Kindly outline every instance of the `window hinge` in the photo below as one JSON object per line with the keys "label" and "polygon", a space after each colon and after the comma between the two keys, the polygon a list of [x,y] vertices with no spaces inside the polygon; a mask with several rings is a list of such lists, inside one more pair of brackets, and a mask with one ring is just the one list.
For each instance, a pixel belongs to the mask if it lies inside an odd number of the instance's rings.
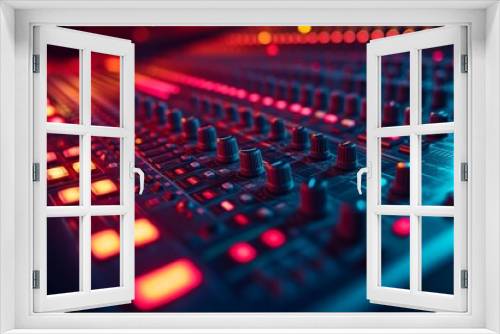
{"label": "window hinge", "polygon": [[461,163],[461,181],[468,181],[468,164],[466,163]]}
{"label": "window hinge", "polygon": [[468,73],[468,56],[466,55],[461,55],[461,73]]}
{"label": "window hinge", "polygon": [[40,55],[38,54],[34,54],[33,57],[33,73],[40,73]]}
{"label": "window hinge", "polygon": [[468,271],[466,270],[462,270],[461,273],[461,288],[464,289],[468,288]]}
{"label": "window hinge", "polygon": [[32,276],[33,282],[33,289],[40,289],[40,271],[38,270],[34,270],[33,273],[33,278]]}
{"label": "window hinge", "polygon": [[40,163],[34,163],[33,166],[33,181],[38,182],[40,181]]}

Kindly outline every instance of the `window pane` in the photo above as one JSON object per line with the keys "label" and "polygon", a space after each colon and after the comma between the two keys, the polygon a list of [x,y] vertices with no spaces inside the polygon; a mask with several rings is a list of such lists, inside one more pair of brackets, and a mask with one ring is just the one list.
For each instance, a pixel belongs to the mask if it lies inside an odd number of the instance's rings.
{"label": "window pane", "polygon": [[381,160],[381,191],[382,195],[381,202],[382,205],[410,205],[410,186],[409,137],[404,135],[403,137],[391,137],[381,138],[381,151],[383,156]]}
{"label": "window pane", "polygon": [[453,45],[432,48],[421,50],[422,74],[422,105],[421,124],[434,123],[449,122],[453,121],[454,115],[454,84]]}
{"label": "window pane", "polygon": [[79,60],[80,54],[80,50],[50,45],[47,45],[47,122],[79,124],[79,101],[80,95],[79,91],[80,81],[79,73],[80,69],[80,64]]}
{"label": "window pane", "polygon": [[91,59],[91,124],[94,125],[120,127],[120,122],[120,57],[95,52],[91,52]]}
{"label": "window pane", "polygon": [[92,269],[91,290],[120,286],[120,216],[93,216],[91,219],[91,240],[92,262],[91,260]]}
{"label": "window pane", "polygon": [[91,137],[92,161],[95,161],[92,167],[96,168],[96,164],[100,165],[102,169],[102,173],[92,173],[92,181],[91,186],[92,196],[91,205],[119,205],[120,203],[120,138],[95,137]]}
{"label": "window pane", "polygon": [[423,137],[422,144],[421,163],[422,201],[422,205],[447,206],[454,206],[454,134],[439,134],[437,135],[429,135]]}
{"label": "window pane", "polygon": [[74,164],[78,165],[80,154],[80,137],[75,135],[47,134],[47,206],[74,205],[80,205],[79,173],[74,170]]}
{"label": "window pane", "polygon": [[65,218],[47,218],[47,294],[50,295],[80,291],[79,274],[80,262],[80,251],[79,247],[80,229],[80,217],[67,217]]}
{"label": "window pane", "polygon": [[454,277],[453,273],[454,269],[454,222],[453,218],[447,217],[421,217],[421,236],[422,258],[421,269],[422,267],[422,291],[449,294],[454,294],[454,289],[453,287]]}
{"label": "window pane", "polygon": [[399,126],[409,124],[409,110],[405,113],[405,109],[409,108],[410,84],[410,52],[381,56],[381,102],[382,118],[381,122],[382,126]]}
{"label": "window pane", "polygon": [[407,216],[381,216],[381,257],[382,261],[381,282],[381,286],[386,287],[405,289],[409,289],[410,275],[410,218]]}

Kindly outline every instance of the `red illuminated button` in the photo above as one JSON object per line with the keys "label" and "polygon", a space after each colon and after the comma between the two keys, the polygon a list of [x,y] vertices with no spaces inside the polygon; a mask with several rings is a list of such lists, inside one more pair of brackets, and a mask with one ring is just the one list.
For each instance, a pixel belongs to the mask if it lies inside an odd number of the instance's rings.
{"label": "red illuminated button", "polygon": [[120,253],[120,239],[119,235],[116,231],[111,229],[107,229],[93,234],[91,238],[91,251],[94,257],[100,260],[105,260]]}
{"label": "red illuminated button", "polygon": [[174,170],[174,173],[178,175],[182,175],[186,173],[186,170],[182,168],[178,168]]}
{"label": "red illuminated button", "polygon": [[243,226],[248,225],[250,222],[249,218],[243,214],[239,213],[240,214],[236,214],[233,219],[238,225]]}
{"label": "red illuminated button", "polygon": [[202,192],[202,195],[205,199],[210,200],[214,198],[215,198],[216,194],[215,191],[211,190],[206,190]]}
{"label": "red illuminated button", "polygon": [[118,189],[116,185],[110,180],[109,179],[105,179],[105,180],[96,181],[91,184],[91,190],[94,195],[98,197],[114,193],[118,191]]}
{"label": "red illuminated button", "polygon": [[255,259],[256,255],[256,250],[249,244],[244,242],[240,242],[232,246],[229,250],[229,254],[236,262],[243,263],[247,263]]}
{"label": "red illuminated button", "polygon": [[192,185],[195,185],[199,183],[201,181],[195,176],[191,176],[186,179],[186,181]]}
{"label": "red illuminated button", "polygon": [[80,192],[79,191],[79,187],[72,187],[70,188],[69,188],[58,191],[58,197],[61,201],[63,205],[67,205],[74,204],[79,202],[79,196]]}
{"label": "red illuminated button", "polygon": [[148,244],[158,239],[160,234],[157,228],[153,225],[149,219],[144,218],[140,218],[135,220],[135,246],[138,247]]}
{"label": "red illuminated button", "polygon": [[50,181],[57,181],[65,178],[69,176],[69,174],[66,168],[62,166],[58,167],[56,167],[47,169],[47,180]]}
{"label": "red illuminated button", "polygon": [[139,277],[135,281],[135,298],[133,302],[135,306],[142,310],[150,310],[170,302],[183,296],[195,288],[201,283],[203,278],[201,273],[193,263],[186,259],[180,259]]}
{"label": "red illuminated button", "polygon": [[47,161],[48,163],[51,162],[55,161],[57,158],[56,153],[54,152],[47,152]]}
{"label": "red illuminated button", "polygon": [[262,242],[264,243],[271,248],[276,248],[281,246],[285,243],[286,239],[285,235],[280,231],[276,229],[270,229],[262,234],[261,237]]}
{"label": "red illuminated button", "polygon": [[75,157],[79,156],[79,146],[76,146],[63,150],[63,153],[64,157],[69,158]]}
{"label": "red illuminated button", "polygon": [[392,226],[392,230],[397,236],[402,237],[407,237],[410,233],[410,219],[406,217],[405,217],[398,219]]}
{"label": "red illuminated button", "polygon": [[228,211],[228,212],[233,210],[234,208],[234,203],[233,205],[230,201],[226,200],[222,202],[221,202],[220,206],[226,211]]}

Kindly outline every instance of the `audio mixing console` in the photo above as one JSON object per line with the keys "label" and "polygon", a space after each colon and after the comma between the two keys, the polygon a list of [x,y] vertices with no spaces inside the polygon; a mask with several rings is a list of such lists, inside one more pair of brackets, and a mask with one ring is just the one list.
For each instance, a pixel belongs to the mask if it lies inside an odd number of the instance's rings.
{"label": "audio mixing console", "polygon": [[[181,28],[167,27],[139,28],[143,38],[136,45],[136,165],[146,173],[144,194],[136,197],[136,296],[132,304],[92,310],[114,312],[319,312],[396,311],[400,309],[371,304],[366,298],[366,196],[357,194],[356,173],[366,163],[366,44],[370,39],[423,29],[409,28],[313,27],[312,31],[290,27],[264,27],[230,28],[179,46],[144,38],[144,31],[164,37]],[[423,100],[422,117],[425,122],[445,122],[453,119],[453,50],[445,47],[422,53]],[[424,290],[453,294],[453,218],[424,218],[422,235],[424,254],[431,254],[422,264]],[[78,219],[48,219],[49,294],[78,291]],[[70,205],[78,201],[78,136],[47,135],[48,205]],[[453,205],[453,135],[435,135],[422,139],[423,204]],[[382,220],[382,286],[409,288],[409,217],[384,216]],[[92,289],[119,286],[119,218],[112,217],[92,217]],[[70,71],[71,57],[58,58],[55,52],[48,78],[48,122],[78,123],[78,72]],[[92,204],[117,204],[119,197],[120,141],[112,138],[92,138]],[[383,138],[382,143],[382,204],[409,204],[409,138]],[[383,59],[383,125],[409,124],[409,58],[402,54]],[[92,62],[92,125],[119,125],[116,63],[104,57]],[[104,27],[83,29],[111,36]]]}

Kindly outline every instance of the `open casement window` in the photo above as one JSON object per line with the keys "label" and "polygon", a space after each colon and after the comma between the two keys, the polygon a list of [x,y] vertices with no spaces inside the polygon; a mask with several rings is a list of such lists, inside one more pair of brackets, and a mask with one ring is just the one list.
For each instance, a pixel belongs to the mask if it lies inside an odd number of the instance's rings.
{"label": "open casement window", "polygon": [[[130,41],[55,27],[37,26],[34,30],[33,76],[34,80],[34,182],[34,211],[34,256],[33,287],[35,312],[66,311],[78,310],[130,302],[134,297],[134,172],[143,173],[134,169],[134,45]],[[95,258],[109,260],[106,265],[116,267],[116,277],[110,279],[109,284],[97,286],[92,280]],[[92,72],[98,69],[98,61],[103,59],[103,63],[110,71],[106,82],[94,80]],[[62,53],[74,53],[79,61],[72,64],[60,64],[57,57]],[[67,233],[77,234],[77,244],[60,242],[53,236]],[[74,280],[61,289],[47,281],[60,279],[58,273],[64,273],[64,279]],[[96,119],[92,112],[94,104],[107,110],[107,118]],[[102,177],[99,168],[113,168],[116,177],[115,181]],[[114,95],[113,105],[103,105],[102,94]],[[119,155],[109,156],[106,145],[119,146]],[[78,75],[79,80],[72,80],[64,75],[69,69]],[[99,154],[101,162],[92,161],[92,152]],[[66,262],[57,264],[55,258],[66,258]],[[63,70],[58,66],[72,66]],[[64,256],[55,257],[55,252]]]}
{"label": "open casement window", "polygon": [[[467,291],[461,280],[467,275],[466,241],[467,187],[462,170],[466,170],[467,156],[466,133],[466,118],[467,100],[466,87],[467,67],[466,28],[457,26],[439,28],[371,41],[367,46],[367,102],[368,107],[367,130],[367,298],[373,303],[431,311],[466,311]],[[400,242],[387,236],[387,228],[407,238],[406,249],[401,249],[400,266],[396,275],[400,281],[406,279],[406,284],[396,284],[384,270],[385,244]],[[451,258],[450,275],[442,278],[448,281],[450,289],[444,292],[426,290],[426,267],[442,265],[440,260],[447,256]],[[404,141],[403,148],[408,152],[408,161],[395,162],[396,169],[390,170],[382,161],[382,156],[391,158],[388,142],[395,139]],[[430,175],[441,182],[449,182],[451,201],[435,200],[437,191],[428,181]],[[400,94],[409,94],[409,106],[396,106],[394,101],[389,102],[387,98],[391,89]],[[391,192],[396,199],[384,203],[383,194],[387,173],[394,175]],[[428,171],[427,159],[439,159],[443,169]],[[453,155],[439,155],[439,145],[453,145]],[[453,60],[446,64],[440,64],[445,57]],[[445,224],[447,228],[436,228],[440,224]],[[424,76],[431,76],[429,80],[423,80]],[[432,85],[422,85],[430,80]],[[429,156],[429,147],[434,149]]]}

